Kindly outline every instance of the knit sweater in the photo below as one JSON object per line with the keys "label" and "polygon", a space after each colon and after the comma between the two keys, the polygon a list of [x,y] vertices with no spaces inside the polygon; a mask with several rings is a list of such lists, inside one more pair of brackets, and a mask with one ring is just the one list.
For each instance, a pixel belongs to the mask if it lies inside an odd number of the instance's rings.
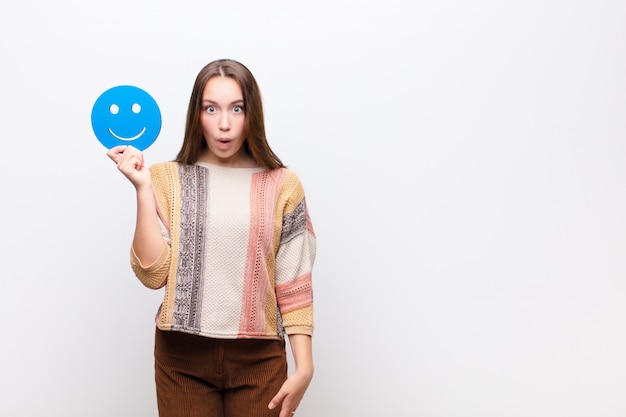
{"label": "knit sweater", "polygon": [[131,267],[144,286],[155,289],[165,286],[164,299],[157,315],[157,326],[162,330],[173,330],[217,338],[245,338],[282,339],[285,334],[313,334],[313,307],[311,273],[316,251],[316,240],[306,206],[303,188],[297,176],[285,167],[269,171],[259,168],[230,168],[199,162],[193,166],[167,162],[153,165],[150,169],[164,242],[162,254],[150,265],[142,265],[131,247]]}

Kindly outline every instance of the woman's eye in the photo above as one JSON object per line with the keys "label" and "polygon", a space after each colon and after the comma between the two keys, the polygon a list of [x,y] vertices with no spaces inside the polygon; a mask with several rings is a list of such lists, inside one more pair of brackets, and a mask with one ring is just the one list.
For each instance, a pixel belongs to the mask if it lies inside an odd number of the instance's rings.
{"label": "woman's eye", "polygon": [[242,106],[236,105],[238,106],[234,106],[233,111],[236,113],[242,113],[243,111],[243,106]]}
{"label": "woman's eye", "polygon": [[211,113],[215,112],[215,107],[213,106],[207,106],[205,109],[206,112]]}

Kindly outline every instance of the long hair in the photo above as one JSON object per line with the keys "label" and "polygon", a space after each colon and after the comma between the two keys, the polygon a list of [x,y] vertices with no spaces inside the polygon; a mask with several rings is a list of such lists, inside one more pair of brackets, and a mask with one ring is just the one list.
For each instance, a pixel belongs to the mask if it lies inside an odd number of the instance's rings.
{"label": "long hair", "polygon": [[260,91],[255,79],[247,67],[236,61],[228,59],[221,59],[212,62],[205,66],[197,75],[188,106],[184,138],[182,146],[176,158],[177,162],[185,164],[194,164],[207,148],[206,140],[203,135],[200,120],[200,114],[202,110],[202,96],[205,86],[212,77],[219,76],[232,78],[238,83],[242,91],[244,103],[245,125],[245,140],[243,146],[246,153],[253,158],[258,165],[269,170],[284,167],[282,162],[269,146],[266,138],[262,103]]}

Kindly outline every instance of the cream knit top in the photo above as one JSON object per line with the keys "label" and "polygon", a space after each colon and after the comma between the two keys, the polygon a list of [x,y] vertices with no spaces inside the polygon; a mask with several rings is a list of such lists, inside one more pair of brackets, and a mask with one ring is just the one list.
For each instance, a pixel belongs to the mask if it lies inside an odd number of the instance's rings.
{"label": "cream knit top", "polygon": [[174,162],[154,164],[150,169],[164,241],[162,255],[151,265],[143,266],[131,248],[131,267],[144,286],[155,289],[165,286],[164,300],[157,315],[157,326],[162,330],[173,330],[217,338],[247,338],[280,339],[286,334],[313,334],[313,308],[311,272],[315,258],[316,240],[306,206],[303,189],[297,175],[285,168],[268,171],[258,168],[229,168],[200,162],[194,165],[184,165]]}

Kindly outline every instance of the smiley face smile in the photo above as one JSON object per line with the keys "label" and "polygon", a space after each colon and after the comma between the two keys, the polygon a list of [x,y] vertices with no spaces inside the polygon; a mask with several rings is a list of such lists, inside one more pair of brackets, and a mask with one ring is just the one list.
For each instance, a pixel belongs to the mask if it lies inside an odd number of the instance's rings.
{"label": "smiley face smile", "polygon": [[136,135],[132,137],[126,138],[128,137],[123,137],[116,134],[109,128],[108,131],[111,135],[120,140],[125,141],[132,141],[137,139],[143,135],[147,129],[144,127],[139,134]]}

